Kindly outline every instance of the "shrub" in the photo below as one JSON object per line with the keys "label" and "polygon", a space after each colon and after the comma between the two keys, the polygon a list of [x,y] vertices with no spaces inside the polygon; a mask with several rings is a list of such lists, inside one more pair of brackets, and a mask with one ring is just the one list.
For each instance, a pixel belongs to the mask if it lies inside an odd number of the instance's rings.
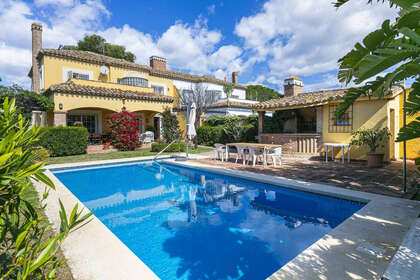
{"label": "shrub", "polygon": [[125,151],[130,150],[134,150],[140,145],[139,138],[139,121],[136,115],[126,111],[115,113],[111,114],[108,119],[111,135],[112,143],[117,149]]}
{"label": "shrub", "polygon": [[197,128],[197,138],[198,144],[203,145],[212,146],[216,143],[226,143],[228,140],[224,137],[223,126],[218,126],[214,127],[208,126],[202,126]]}
{"label": "shrub", "polygon": [[51,157],[65,156],[82,154],[86,153],[88,142],[88,132],[86,128],[82,127],[42,127],[41,129],[42,135],[39,140],[38,145],[46,149],[50,152]]}
{"label": "shrub", "polygon": [[50,156],[50,152],[46,149],[42,147],[37,147],[33,149],[33,153],[37,156],[39,161],[43,161],[49,158]]}
{"label": "shrub", "polygon": [[[55,233],[50,235],[46,233],[50,228],[43,213],[45,202],[49,189],[54,189],[54,183],[44,174],[43,163],[37,152],[36,143],[39,139],[41,128],[37,127],[31,127],[28,122],[24,120],[22,115],[18,114],[14,99],[9,103],[6,97],[1,111],[0,109],[0,163],[1,167],[0,172],[0,187],[1,191],[0,208],[0,242],[1,246],[0,255],[0,271],[1,279],[18,279],[22,280],[37,279],[56,279],[56,271],[65,261],[56,253],[60,246],[69,234],[87,222],[91,212],[83,216],[76,205],[68,216],[61,202],[59,213],[60,226]],[[39,203],[25,195],[34,180],[44,184],[46,188]]]}
{"label": "shrub", "polygon": [[[176,143],[172,143],[165,151],[166,152],[185,152],[186,150],[186,143],[184,142],[178,142],[180,143],[174,142]],[[169,143],[159,142],[157,143],[152,143],[151,151],[154,152],[159,152],[163,150],[168,144]]]}
{"label": "shrub", "polygon": [[256,138],[255,138],[258,134],[258,127],[255,126],[251,124],[247,124],[242,127],[242,128],[240,140],[242,142],[255,142],[256,140]]}
{"label": "shrub", "polygon": [[352,133],[352,138],[350,143],[351,145],[364,146],[364,145],[369,146],[370,150],[371,153],[375,153],[377,148],[382,147],[384,147],[386,142],[388,141],[390,135],[391,135],[387,127],[382,129],[360,129]]}
{"label": "shrub", "polygon": [[162,135],[165,142],[169,143],[177,139],[180,139],[182,132],[179,128],[179,122],[176,116],[171,112],[169,108],[167,108],[162,114],[162,121],[163,133]]}

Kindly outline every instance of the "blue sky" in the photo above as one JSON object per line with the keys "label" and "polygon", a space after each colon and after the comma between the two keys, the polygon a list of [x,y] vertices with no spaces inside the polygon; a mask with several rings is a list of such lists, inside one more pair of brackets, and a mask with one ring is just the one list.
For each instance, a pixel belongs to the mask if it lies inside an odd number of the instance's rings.
{"label": "blue sky", "polygon": [[382,4],[367,5],[365,0],[354,0],[338,10],[333,7],[330,0],[226,0],[222,1],[158,0],[151,1],[81,0],[36,0],[32,1],[8,0],[0,0],[0,21],[5,32],[0,32],[0,76],[5,84],[17,83],[27,87],[31,84],[26,76],[31,64],[31,48],[30,25],[34,20],[40,22],[44,25],[43,47],[56,48],[61,44],[74,44],[84,36],[96,33],[106,38],[109,42],[123,45],[136,54],[138,63],[147,64],[149,55],[158,55],[166,57],[170,69],[197,74],[205,74],[219,78],[230,77],[231,71],[239,71],[239,82],[245,84],[263,84],[281,91],[284,78],[292,74],[300,76],[304,81],[305,91],[341,87],[336,78],[337,68],[337,60],[349,50],[368,33],[376,28],[387,18],[395,18],[396,10]]}

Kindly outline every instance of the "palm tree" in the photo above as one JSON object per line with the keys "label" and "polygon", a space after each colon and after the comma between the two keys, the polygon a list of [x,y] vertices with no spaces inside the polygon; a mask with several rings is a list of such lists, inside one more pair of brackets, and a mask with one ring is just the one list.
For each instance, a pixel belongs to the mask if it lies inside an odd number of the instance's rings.
{"label": "palm tree", "polygon": [[[409,114],[414,115],[420,111],[420,0],[388,0],[392,8],[400,8],[399,16],[395,21],[385,20],[380,28],[370,33],[348,53],[338,61],[340,65],[338,75],[338,80],[346,85],[353,83],[359,86],[351,88],[347,91],[343,102],[339,105],[337,115],[341,116],[357,98],[363,95],[367,95],[381,98],[393,85],[410,78],[415,80],[412,86],[413,90],[409,94],[405,110]],[[420,137],[420,115],[400,130],[397,141],[409,140]],[[338,8],[351,0],[338,0],[334,5]],[[368,0],[369,4],[373,0]]]}

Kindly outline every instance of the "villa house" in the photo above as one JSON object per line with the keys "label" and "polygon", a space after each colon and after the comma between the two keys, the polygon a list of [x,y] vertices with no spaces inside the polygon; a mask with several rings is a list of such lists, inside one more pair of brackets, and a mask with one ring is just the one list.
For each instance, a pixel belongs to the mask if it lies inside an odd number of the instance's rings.
{"label": "villa house", "polygon": [[[32,33],[32,67],[28,75],[32,78],[32,90],[47,95],[55,105],[54,110],[47,112],[34,112],[34,118],[40,125],[57,126],[69,126],[81,121],[91,134],[106,134],[107,130],[106,118],[113,112],[119,112],[123,109],[136,114],[140,120],[140,132],[153,129],[156,139],[160,137],[161,131],[161,113],[167,108],[178,106],[178,93],[184,90],[190,90],[194,84],[200,83],[205,87],[208,93],[217,95],[217,99],[224,98],[223,85],[233,86],[233,96],[245,99],[245,86],[237,84],[237,73],[234,74],[235,79],[233,83],[206,76],[193,75],[166,69],[166,58],[155,56],[150,57],[150,65],[142,65],[87,51],[42,48],[42,25],[34,22],[31,27]],[[181,127],[184,127],[185,116],[178,114],[181,122]]]}
{"label": "villa house", "polygon": [[[402,88],[395,87],[381,99],[375,98],[361,97],[352,105],[341,119],[334,117],[338,105],[344,97],[346,89],[339,89],[304,92],[302,80],[296,76],[289,76],[284,83],[284,97],[263,102],[253,105],[253,109],[259,113],[259,126],[258,130],[260,143],[282,144],[284,152],[318,155],[325,151],[324,143],[350,143],[352,132],[362,128],[388,128],[391,134],[389,141],[381,150],[385,153],[385,160],[402,158],[402,144],[394,142],[402,123]],[[275,133],[264,125],[264,116],[266,111],[273,111],[274,117],[282,121],[282,126]],[[410,158],[420,157],[420,140],[407,141],[408,152],[406,157]],[[367,148],[351,147],[351,159],[366,159]],[[335,149],[335,155],[339,158],[343,152],[339,149]],[[349,153],[347,147],[345,153]]]}

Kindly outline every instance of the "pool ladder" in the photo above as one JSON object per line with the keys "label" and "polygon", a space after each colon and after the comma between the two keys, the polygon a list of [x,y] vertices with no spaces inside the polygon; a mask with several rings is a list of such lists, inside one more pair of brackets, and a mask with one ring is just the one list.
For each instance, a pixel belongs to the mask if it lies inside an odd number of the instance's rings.
{"label": "pool ladder", "polygon": [[160,154],[161,154],[170,146],[175,142],[179,140],[180,139],[176,139],[174,140],[170,143],[156,155],[153,159],[154,160],[156,160]]}

